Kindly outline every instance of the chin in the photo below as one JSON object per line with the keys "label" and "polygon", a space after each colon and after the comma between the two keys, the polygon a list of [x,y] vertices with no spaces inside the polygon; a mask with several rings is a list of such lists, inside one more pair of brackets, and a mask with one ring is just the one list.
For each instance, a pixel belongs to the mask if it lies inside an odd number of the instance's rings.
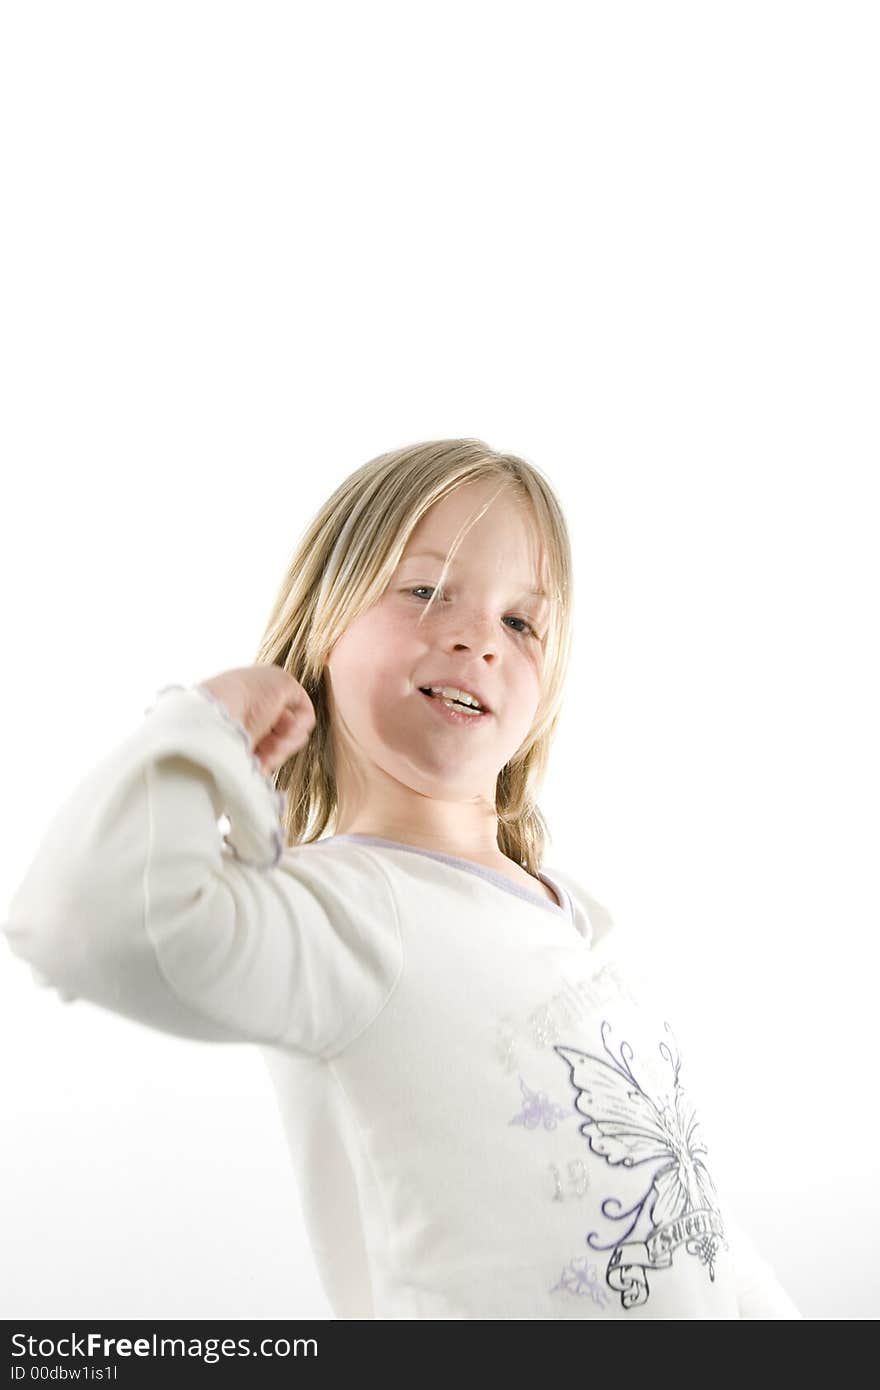
{"label": "chin", "polygon": [[[484,784],[487,776],[485,769],[476,764],[470,764],[451,753],[444,757],[426,758],[424,749],[420,748],[405,756],[400,768],[399,780],[411,786],[421,794],[445,798],[477,795],[479,786]],[[392,761],[399,762],[399,756]]]}

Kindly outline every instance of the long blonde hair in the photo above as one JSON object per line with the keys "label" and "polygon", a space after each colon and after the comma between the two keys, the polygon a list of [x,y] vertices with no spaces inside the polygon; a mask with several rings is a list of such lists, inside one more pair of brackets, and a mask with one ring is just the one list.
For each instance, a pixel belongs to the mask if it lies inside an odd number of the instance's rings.
{"label": "long blonde hair", "polygon": [[[273,775],[276,787],[287,792],[286,839],[290,845],[316,841],[335,820],[337,804],[333,749],[323,667],[335,643],[353,621],[380,599],[398,565],[413,529],[430,506],[464,483],[493,478],[529,505],[543,543],[544,583],[549,602],[549,618],[543,633],[542,694],[529,735],[497,776],[498,848],[533,875],[542,867],[548,827],[536,803],[559,719],[571,642],[572,610],[570,541],[564,515],[551,486],[539,469],[518,456],[493,450],[481,440],[466,438],[429,441],[384,453],[355,470],[332,493],[301,536],[277,595],[255,662],[278,665],[298,680],[312,699],[317,723],[307,743]],[[445,561],[441,583],[460,539],[459,535]],[[468,530],[495,499],[491,498],[468,523]]]}

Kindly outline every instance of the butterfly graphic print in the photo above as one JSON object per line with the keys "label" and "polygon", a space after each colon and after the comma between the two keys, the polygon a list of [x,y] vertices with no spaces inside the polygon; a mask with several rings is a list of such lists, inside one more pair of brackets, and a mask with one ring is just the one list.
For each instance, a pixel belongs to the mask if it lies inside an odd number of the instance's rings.
{"label": "butterfly graphic print", "polygon": [[[665,1065],[634,1066],[634,1050],[625,1040],[619,1047],[619,1060],[613,1056],[607,1041],[612,1026],[606,1018],[601,1025],[602,1043],[610,1061],[575,1047],[556,1044],[553,1050],[568,1067],[575,1113],[584,1119],[579,1128],[591,1151],[610,1165],[633,1169],[656,1164],[641,1195],[624,1211],[618,1197],[606,1197],[601,1210],[609,1220],[630,1223],[610,1244],[596,1244],[597,1231],[590,1232],[585,1241],[591,1250],[614,1249],[606,1270],[607,1285],[619,1292],[624,1309],[644,1305],[650,1296],[647,1271],[672,1270],[673,1256],[680,1249],[707,1264],[710,1280],[715,1280],[715,1257],[722,1242],[727,1248],[714,1185],[706,1163],[707,1149],[698,1139],[699,1122],[680,1079],[681,1059],[668,1022],[663,1025],[672,1041],[661,1040],[657,1050]],[[641,1239],[630,1239],[640,1221],[650,1227]],[[571,1287],[564,1274],[557,1288]]]}

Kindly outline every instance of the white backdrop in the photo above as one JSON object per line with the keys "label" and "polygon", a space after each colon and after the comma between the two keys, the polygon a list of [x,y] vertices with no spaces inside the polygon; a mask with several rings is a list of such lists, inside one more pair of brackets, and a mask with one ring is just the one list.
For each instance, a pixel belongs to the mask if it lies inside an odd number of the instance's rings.
{"label": "white backdrop", "polygon": [[[553,838],[546,865],[572,869],[613,914],[659,945],[685,996],[684,1036],[716,1165],[748,1229],[807,1318],[874,1318],[878,1129],[875,1091],[880,750],[878,656],[878,18],[870,3],[662,3],[227,4],[156,1],[5,6],[0,27],[4,412],[2,914],[56,805],[101,756],[136,727],[159,688],[251,662],[290,553],[309,517],[340,479],[376,453],[417,440],[467,434],[524,455],[548,473],[568,513],[576,556],[576,636],[565,720],[542,801]],[[182,1042],[41,989],[5,946],[0,961],[0,1057],[3,1115],[0,1300],[4,1318],[330,1317],[305,1237],[274,1094],[256,1048]]]}

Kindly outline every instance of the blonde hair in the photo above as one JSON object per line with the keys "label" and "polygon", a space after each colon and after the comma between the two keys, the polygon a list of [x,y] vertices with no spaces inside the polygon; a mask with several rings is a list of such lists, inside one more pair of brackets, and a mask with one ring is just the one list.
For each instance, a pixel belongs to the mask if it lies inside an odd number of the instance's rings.
{"label": "blonde hair", "polygon": [[[467,525],[473,525],[503,488],[531,506],[542,546],[549,617],[540,638],[543,649],[541,698],[528,736],[497,776],[498,848],[533,875],[542,865],[548,827],[536,803],[559,719],[571,641],[571,550],[565,518],[551,486],[538,468],[513,454],[497,452],[477,438],[428,441],[384,453],[355,470],[332,493],[301,536],[277,596],[255,662],[281,666],[305,688],[315,708],[316,724],[307,743],[274,774],[275,786],[287,792],[286,843],[312,843],[335,821],[337,803],[333,753],[324,666],[335,642],[360,615],[378,601],[390,581],[415,526],[432,505],[465,483],[497,478],[500,487]],[[461,538],[459,534],[444,563],[441,585]]]}

